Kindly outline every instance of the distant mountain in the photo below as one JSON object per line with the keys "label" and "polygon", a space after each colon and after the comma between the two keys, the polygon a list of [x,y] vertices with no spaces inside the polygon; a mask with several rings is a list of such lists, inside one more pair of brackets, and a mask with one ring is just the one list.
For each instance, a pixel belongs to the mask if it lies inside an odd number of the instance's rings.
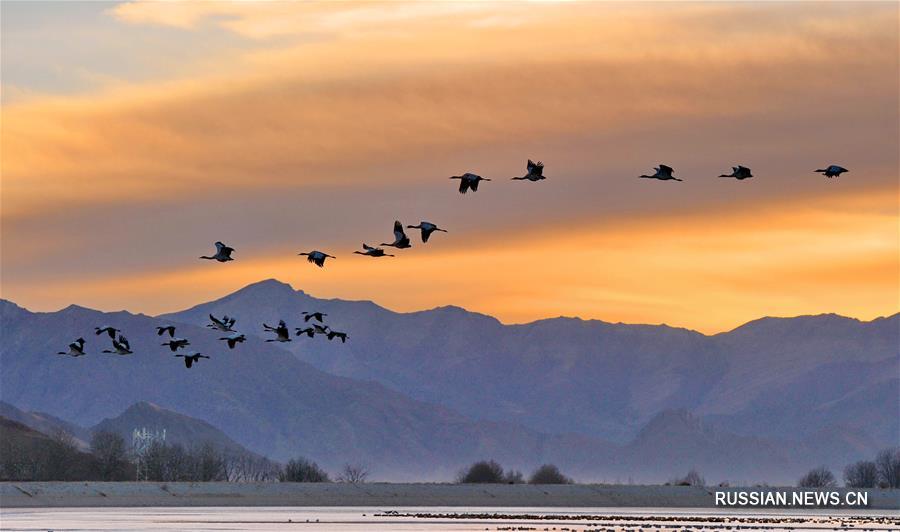
{"label": "distant mountain", "polygon": [[900,389],[900,314],[867,322],[833,315],[759,319],[726,333],[708,336],[689,330],[664,326],[616,324],[571,318],[546,319],[523,325],[504,325],[491,317],[450,306],[414,313],[394,313],[372,303],[314,298],[276,280],[255,283],[227,296],[162,318],[197,324],[206,323],[208,313],[235,315],[241,331],[262,336],[261,322],[284,318],[291,325],[301,325],[300,311],[327,311],[326,323],[351,335],[346,345],[320,338],[299,338],[286,347],[299,358],[327,372],[357,379],[375,381],[419,400],[444,405],[472,418],[515,422],[543,432],[576,433],[627,443],[660,411],[680,408],[690,410],[715,426],[745,436],[800,441],[836,423],[853,430],[880,447],[900,441],[900,418],[897,400]]}
{"label": "distant mountain", "polygon": [[226,453],[234,455],[255,454],[233,440],[219,429],[206,422],[159,406],[148,402],[142,401],[132,405],[119,415],[111,418],[106,418],[91,428],[92,432],[104,431],[120,434],[130,446],[134,429],[147,429],[151,431],[165,430],[167,444],[178,444],[187,447],[210,443]]}
{"label": "distant mountain", "polygon": [[[125,312],[101,313],[73,305],[56,313],[32,313],[9,302],[0,302],[0,323],[5,337],[0,352],[0,397],[24,408],[48,412],[89,426],[143,400],[208,423],[239,445],[281,461],[302,454],[333,470],[348,462],[364,462],[380,480],[448,480],[465,463],[488,457],[527,471],[543,462],[554,462],[581,480],[665,481],[695,465],[711,480],[793,482],[804,469],[823,463],[836,468],[898,441],[897,397],[900,392],[899,316],[865,322],[831,315],[757,320],[728,333],[711,336],[667,326],[630,325],[562,318],[506,326],[491,317],[450,306],[415,313],[395,313],[368,302],[317,299],[272,280],[253,284],[226,297],[182,312],[154,318]],[[326,323],[350,334],[347,343],[295,336],[289,344],[264,343],[261,323],[286,319],[290,326],[302,326],[301,311],[326,311]],[[174,323],[195,349],[212,355],[189,371],[162,346],[153,326]],[[93,327],[107,322],[123,329],[138,351],[133,357],[98,355],[109,339],[92,335]],[[233,315],[249,340],[231,351],[206,327],[209,313]],[[86,336],[89,356],[77,359],[52,355],[77,336]]]}
{"label": "distant mountain", "polygon": [[[334,471],[346,462],[367,464],[373,475],[383,479],[449,480],[463,464],[487,456],[528,469],[548,459],[596,474],[611,453],[603,441],[576,436],[550,436],[509,423],[470,420],[448,409],[410,399],[379,384],[332,376],[296,359],[292,354],[252,337],[233,351],[217,340],[220,334],[198,326],[179,325],[178,334],[191,339],[191,347],[213,356],[189,370],[164,347],[153,329],[167,321],[125,312],[102,313],[73,305],[55,313],[32,313],[6,301],[0,302],[0,326],[5,337],[0,355],[0,392],[2,399],[29,409],[49,411],[82,425],[91,425],[104,418],[116,418],[124,406],[145,400],[214,425],[239,444],[278,461],[305,455]],[[108,324],[124,330],[136,352],[133,357],[99,354],[110,339],[92,334],[94,326]],[[120,418],[99,423],[127,431],[158,413],[144,404]],[[74,359],[53,354],[78,336],[86,337],[88,356]],[[183,420],[168,413],[163,422],[179,425]]]}
{"label": "distant mountain", "polygon": [[4,401],[0,401],[0,416],[17,422],[46,435],[50,435],[60,432],[66,432],[75,438],[76,445],[82,450],[88,450],[91,437],[90,430],[43,412],[26,412]]}

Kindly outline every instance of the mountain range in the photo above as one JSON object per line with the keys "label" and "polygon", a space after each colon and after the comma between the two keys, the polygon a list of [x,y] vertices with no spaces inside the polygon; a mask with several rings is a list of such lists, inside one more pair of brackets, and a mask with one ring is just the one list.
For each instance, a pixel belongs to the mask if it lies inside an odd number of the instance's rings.
{"label": "mountain range", "polygon": [[[898,402],[900,395],[900,315],[865,322],[833,315],[758,319],[729,332],[711,336],[663,325],[632,325],[560,317],[521,325],[504,325],[492,317],[452,307],[398,314],[370,302],[318,299],[271,279],[181,312],[155,317],[120,312],[103,313],[75,306],[51,313],[33,313],[4,300],[0,306],[4,339],[1,354],[0,398],[20,407],[47,412],[86,427],[144,400],[210,423],[242,446],[280,461],[303,454],[335,469],[345,462],[366,463],[375,477],[387,480],[447,480],[465,463],[488,456],[526,470],[548,460],[566,468],[579,480],[666,480],[694,465],[712,479],[791,482],[806,468],[823,463],[836,468],[900,441]],[[292,326],[304,326],[301,311],[323,311],[327,324],[350,335],[346,343],[297,336],[288,344],[265,343],[261,324],[285,319]],[[197,351],[212,355],[189,371],[160,344],[153,326],[172,323]],[[97,354],[109,339],[92,335],[93,327],[107,323],[123,329],[138,352],[129,358]],[[231,352],[206,325],[209,314],[234,316],[249,340]],[[78,336],[85,336],[90,356],[76,359],[51,355]]]}

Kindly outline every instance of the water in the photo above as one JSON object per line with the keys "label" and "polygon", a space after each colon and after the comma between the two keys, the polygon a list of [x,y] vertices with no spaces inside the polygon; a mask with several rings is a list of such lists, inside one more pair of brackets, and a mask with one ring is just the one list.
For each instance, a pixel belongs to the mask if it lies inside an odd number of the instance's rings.
{"label": "water", "polygon": [[393,531],[554,530],[558,531],[637,530],[672,531],[720,530],[749,531],[864,529],[875,530],[900,530],[900,512],[855,510],[851,511],[797,511],[682,510],[647,508],[402,508],[395,509],[346,507],[145,507],[141,508],[12,508],[0,510],[0,529],[37,531],[126,530],[150,531],[197,530],[235,531],[244,530]]}

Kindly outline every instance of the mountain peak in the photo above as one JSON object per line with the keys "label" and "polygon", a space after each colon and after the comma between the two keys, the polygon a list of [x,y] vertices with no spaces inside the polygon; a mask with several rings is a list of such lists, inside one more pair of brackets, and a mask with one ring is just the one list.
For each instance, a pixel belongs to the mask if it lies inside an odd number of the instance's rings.
{"label": "mountain peak", "polygon": [[288,292],[292,293],[297,292],[303,293],[301,290],[296,290],[289,284],[273,278],[267,279],[249,284],[234,293],[238,293],[248,291],[257,292],[261,291],[270,292]]}

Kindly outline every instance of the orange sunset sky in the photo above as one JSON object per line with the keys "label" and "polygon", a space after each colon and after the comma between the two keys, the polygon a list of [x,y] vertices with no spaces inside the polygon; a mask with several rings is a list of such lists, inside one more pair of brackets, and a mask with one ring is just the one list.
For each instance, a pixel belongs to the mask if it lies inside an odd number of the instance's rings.
{"label": "orange sunset sky", "polygon": [[[833,312],[865,319],[898,312],[900,291],[898,3],[319,2],[2,2],[2,297],[33,310],[55,310],[70,304],[154,314],[182,309],[266,278],[277,278],[318,297],[372,300],[394,310],[411,311],[452,303],[515,323],[561,315],[626,322],[667,323],[713,334],[762,316]],[[410,224],[427,219],[451,231],[390,258],[376,260],[351,254],[361,243],[389,241],[394,218]],[[448,176],[470,171],[494,179],[462,197]],[[548,180],[537,183],[508,181],[524,172],[526,158],[545,161]],[[228,264],[198,260],[219,239],[238,249]],[[660,162],[674,166],[683,183],[637,179]],[[317,248],[339,257],[319,270],[295,254]],[[741,182],[715,177],[737,164],[749,165],[757,177]],[[812,172],[834,162],[851,170],[833,181]]]}

